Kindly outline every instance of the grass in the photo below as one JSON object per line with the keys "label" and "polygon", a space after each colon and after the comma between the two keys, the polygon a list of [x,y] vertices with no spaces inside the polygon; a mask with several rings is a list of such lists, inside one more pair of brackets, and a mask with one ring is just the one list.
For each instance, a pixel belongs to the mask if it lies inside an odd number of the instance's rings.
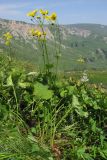
{"label": "grass", "polygon": [[[97,71],[88,71],[86,72],[89,79],[89,83],[94,84],[98,84],[98,85],[102,84],[103,86],[107,86],[107,71],[105,70],[101,71],[95,70]],[[71,72],[67,73],[67,76],[77,80],[81,78],[82,77],[82,73],[84,72],[80,71],[82,72],[78,71],[73,71],[70,73]]]}
{"label": "grass", "polygon": [[90,82],[93,83],[97,83],[98,84],[102,83],[102,85],[107,85],[107,71],[95,71],[97,72],[93,72],[89,73]]}

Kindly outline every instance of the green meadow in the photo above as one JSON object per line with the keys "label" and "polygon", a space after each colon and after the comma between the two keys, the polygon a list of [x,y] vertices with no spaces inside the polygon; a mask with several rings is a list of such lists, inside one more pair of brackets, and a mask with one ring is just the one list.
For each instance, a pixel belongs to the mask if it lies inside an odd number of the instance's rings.
{"label": "green meadow", "polygon": [[[101,71],[95,70],[97,71],[86,71],[89,81],[89,83],[94,84],[102,85],[103,86],[107,86],[107,71],[105,70]],[[67,76],[68,76],[77,80],[81,78],[83,74],[83,71],[78,71],[80,72],[76,71],[72,71],[72,72],[67,74]]]}

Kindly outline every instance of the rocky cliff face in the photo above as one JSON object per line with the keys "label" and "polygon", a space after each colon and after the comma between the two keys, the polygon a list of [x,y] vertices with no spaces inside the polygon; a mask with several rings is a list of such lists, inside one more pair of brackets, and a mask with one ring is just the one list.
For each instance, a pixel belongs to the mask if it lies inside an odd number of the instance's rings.
{"label": "rocky cliff face", "polygon": [[[39,29],[37,25],[35,23],[35,25],[22,22],[18,22],[13,20],[12,21],[4,20],[0,19],[0,30],[4,30],[5,32],[5,30],[10,31],[13,35],[13,36],[17,37],[21,37],[25,40],[30,39],[28,38],[32,38],[29,36],[29,31],[31,28],[38,29]],[[47,36],[49,39],[53,38],[53,36],[49,29],[47,28],[49,27],[45,27],[45,31],[47,32]]]}
{"label": "rocky cliff face", "polygon": [[[29,38],[29,35],[28,34],[30,29],[33,28],[38,29],[38,27],[35,23],[35,25],[22,22],[19,22],[12,20],[11,21],[0,19],[0,30],[7,30],[9,31],[16,37],[20,36],[24,38],[25,40]],[[90,30],[82,29],[83,28],[70,27],[70,28],[63,25],[61,25],[60,28],[63,38],[64,39],[66,39],[68,35],[74,35],[86,38],[87,37],[91,35],[91,31]],[[45,31],[47,32],[47,36],[50,40],[53,39],[54,39],[54,37],[52,33],[47,26],[46,28],[45,26]]]}

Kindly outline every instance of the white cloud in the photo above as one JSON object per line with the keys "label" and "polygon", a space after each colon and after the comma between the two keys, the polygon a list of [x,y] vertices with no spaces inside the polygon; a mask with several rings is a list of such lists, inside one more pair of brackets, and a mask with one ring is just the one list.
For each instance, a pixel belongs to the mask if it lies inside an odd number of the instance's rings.
{"label": "white cloud", "polygon": [[21,17],[23,14],[23,9],[27,7],[29,4],[30,3],[17,3],[13,4],[0,4],[0,18],[4,18],[8,19],[9,17],[9,19],[17,17]]}
{"label": "white cloud", "polygon": [[25,4],[1,4],[0,7],[0,11],[4,11],[15,10],[19,8],[22,8],[26,6]]}

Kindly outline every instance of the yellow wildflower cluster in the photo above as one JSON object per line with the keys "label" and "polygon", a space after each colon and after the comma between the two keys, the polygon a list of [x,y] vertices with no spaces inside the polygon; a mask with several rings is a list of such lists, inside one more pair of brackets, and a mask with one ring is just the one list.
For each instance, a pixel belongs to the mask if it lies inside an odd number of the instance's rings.
{"label": "yellow wildflower cluster", "polygon": [[39,11],[43,16],[48,15],[49,11],[48,13],[48,10],[39,9],[41,10]]}
{"label": "yellow wildflower cluster", "polygon": [[9,46],[11,42],[11,40],[13,37],[10,32],[8,32],[3,35],[5,41],[5,45]]}
{"label": "yellow wildflower cluster", "polygon": [[[38,21],[38,19],[42,19],[42,18],[48,21],[56,21],[57,17],[57,15],[54,11],[51,15],[47,15],[49,14],[49,11],[47,10],[40,9],[39,12],[36,8],[36,10],[34,10],[28,13],[27,16],[34,18],[35,17]],[[41,17],[41,15],[42,15],[42,16]]]}
{"label": "yellow wildflower cluster", "polygon": [[42,32],[39,30],[31,29],[30,32],[32,36],[37,36],[35,37],[39,38],[43,36],[45,37],[46,36],[46,32]]}
{"label": "yellow wildflower cluster", "polygon": [[57,17],[57,14],[55,12],[51,14],[50,17],[51,20],[55,21]]}
{"label": "yellow wildflower cluster", "polygon": [[55,12],[50,15],[51,16],[48,15],[44,17],[47,21],[56,21],[57,17],[57,14]]}

